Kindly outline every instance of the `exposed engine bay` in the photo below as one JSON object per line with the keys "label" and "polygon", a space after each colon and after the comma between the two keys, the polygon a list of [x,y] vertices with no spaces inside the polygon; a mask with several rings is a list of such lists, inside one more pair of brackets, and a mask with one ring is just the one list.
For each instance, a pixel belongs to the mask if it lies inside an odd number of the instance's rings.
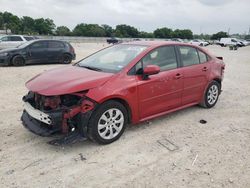
{"label": "exposed engine bay", "polygon": [[35,134],[42,136],[49,136],[57,133],[61,133],[65,136],[63,139],[65,143],[65,139],[69,135],[71,139],[72,135],[77,135],[77,137],[87,138],[87,128],[88,120],[93,110],[97,104],[93,101],[85,96],[88,91],[83,91],[83,92],[68,94],[57,96],[46,96],[38,94],[39,93],[29,92],[27,95],[23,97],[24,105],[24,109],[23,114],[21,118],[25,127]]}

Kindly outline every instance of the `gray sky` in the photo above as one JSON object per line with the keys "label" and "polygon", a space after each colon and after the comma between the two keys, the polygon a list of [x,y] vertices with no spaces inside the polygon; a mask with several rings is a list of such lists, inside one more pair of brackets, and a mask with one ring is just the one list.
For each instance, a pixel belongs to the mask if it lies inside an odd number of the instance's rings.
{"label": "gray sky", "polygon": [[29,16],[35,18],[43,17],[53,19],[57,26],[63,25],[67,26],[72,30],[77,23],[88,23],[107,24],[113,26],[113,27],[118,24],[128,24],[134,26],[140,30],[151,32],[157,28],[162,27],[168,27],[174,29],[191,29],[195,34],[204,33],[210,34],[220,31],[225,31],[227,32],[230,27],[230,34],[235,33],[248,33],[250,25],[250,0],[0,0],[0,12],[8,11],[19,16]]}

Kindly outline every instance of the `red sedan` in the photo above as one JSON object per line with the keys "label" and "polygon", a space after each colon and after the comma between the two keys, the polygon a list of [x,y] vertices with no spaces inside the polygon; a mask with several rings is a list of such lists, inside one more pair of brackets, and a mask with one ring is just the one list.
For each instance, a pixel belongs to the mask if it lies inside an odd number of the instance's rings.
{"label": "red sedan", "polygon": [[181,109],[198,104],[206,108],[210,108],[215,105],[221,92],[223,76],[225,66],[221,58],[215,57],[204,49],[194,45],[172,42],[141,42],[124,43],[112,46],[99,51],[83,59],[76,64],[54,69],[40,74],[30,80],[26,83],[29,93],[23,97],[24,105],[24,110],[21,118],[24,126],[34,133],[43,136],[47,136],[58,132],[64,134],[64,138],[57,140],[51,142],[57,144],[74,142],[79,139],[84,139],[88,138],[102,144],[108,144],[118,139],[123,133],[128,123],[134,124],[154,118]]}

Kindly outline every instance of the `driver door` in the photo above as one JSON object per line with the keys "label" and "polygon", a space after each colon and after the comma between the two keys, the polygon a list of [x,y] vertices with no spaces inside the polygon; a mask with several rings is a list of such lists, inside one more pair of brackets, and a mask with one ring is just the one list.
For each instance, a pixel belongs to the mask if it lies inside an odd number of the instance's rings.
{"label": "driver door", "polygon": [[28,47],[27,51],[28,55],[28,59],[29,63],[46,63],[48,61],[47,50],[48,50],[47,47],[48,46],[47,41],[40,41],[33,43]]}
{"label": "driver door", "polygon": [[138,94],[139,108],[140,120],[154,115],[163,112],[176,108],[181,106],[181,101],[183,86],[182,72],[179,68],[176,53],[175,46],[165,46],[156,49],[152,51],[143,58],[140,63],[142,67],[146,67],[148,65],[159,65],[161,72],[155,75],[150,75],[145,81],[141,75],[137,75],[138,89]]}

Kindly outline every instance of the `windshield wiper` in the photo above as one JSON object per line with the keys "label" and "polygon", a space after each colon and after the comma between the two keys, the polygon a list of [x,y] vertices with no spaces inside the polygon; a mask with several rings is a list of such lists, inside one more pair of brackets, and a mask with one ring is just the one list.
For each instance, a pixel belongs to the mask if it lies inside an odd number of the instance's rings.
{"label": "windshield wiper", "polygon": [[103,70],[99,68],[90,66],[82,65],[83,66],[78,65],[81,67],[83,67],[87,69],[97,71],[101,71],[102,73]]}

